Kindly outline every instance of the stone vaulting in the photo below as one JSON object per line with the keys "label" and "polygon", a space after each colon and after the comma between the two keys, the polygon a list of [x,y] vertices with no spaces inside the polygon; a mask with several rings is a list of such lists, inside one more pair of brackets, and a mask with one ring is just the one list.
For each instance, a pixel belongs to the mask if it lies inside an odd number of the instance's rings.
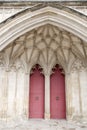
{"label": "stone vaulting", "polygon": [[[61,124],[60,118],[52,121],[47,119],[51,119],[52,109],[54,110],[56,106],[54,99],[50,97],[52,97],[51,93],[54,91],[53,98],[56,94],[55,90],[51,90],[52,86],[57,90],[57,86],[56,88],[55,85],[59,86],[64,82],[64,88],[59,87],[59,95],[55,97],[56,102],[61,102],[57,107],[61,106],[61,110],[65,112],[66,118],[62,118],[64,121],[63,128],[60,129],[70,128],[65,125],[68,121],[72,122],[73,121],[83,123],[87,123],[87,16],[78,12],[66,6],[62,5],[59,3],[54,4],[49,2],[45,3],[28,3],[29,7],[10,17],[4,21],[0,22],[0,119],[2,123],[1,128],[4,129],[2,121],[7,121],[6,128],[9,124],[9,120],[16,129],[16,127],[13,122],[20,119],[19,123],[23,123],[25,119],[25,125],[29,126],[32,130],[34,128],[29,125],[27,120],[29,120],[33,123],[37,123],[39,120],[32,120],[31,118],[32,116],[31,111],[36,110],[37,112],[40,111],[41,103],[43,107],[43,116],[44,120],[40,120],[42,124],[43,127],[39,126],[43,130],[45,119],[48,120],[48,129],[51,129],[50,125],[51,121],[54,127],[55,124],[57,130],[61,128],[57,128],[57,124]],[[58,71],[56,71],[60,76],[58,82],[56,79],[52,81],[57,83],[52,83],[51,78],[54,73],[58,66]],[[19,2],[15,4],[10,3],[12,8],[14,6],[15,10],[20,7],[26,7]],[[36,68],[40,72],[39,79],[37,74],[34,78],[31,78]],[[6,9],[6,2],[0,4],[1,7],[5,6]],[[38,102],[41,94],[43,95],[41,102]],[[41,91],[39,86],[43,83],[43,88]],[[74,130],[74,123],[69,126]],[[44,78],[43,81],[40,78],[42,74]],[[67,2],[67,6],[71,6],[71,4]],[[34,106],[37,101],[39,105]],[[64,81],[60,77],[64,76]],[[34,108],[33,106],[38,107],[38,109]],[[37,95],[34,100],[35,93]],[[39,117],[36,114],[35,118]],[[63,103],[63,99],[65,104],[61,105]],[[75,1],[73,4],[75,5]]]}

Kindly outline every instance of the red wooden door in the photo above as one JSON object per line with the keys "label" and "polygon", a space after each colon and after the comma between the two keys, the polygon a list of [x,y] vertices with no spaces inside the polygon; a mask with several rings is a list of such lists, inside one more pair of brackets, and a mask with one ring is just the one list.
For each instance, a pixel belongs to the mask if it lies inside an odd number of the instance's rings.
{"label": "red wooden door", "polygon": [[29,117],[32,118],[43,118],[44,116],[44,77],[40,72],[39,67],[37,64],[36,67],[33,71],[33,74],[31,74],[30,79],[30,102],[29,106],[30,104],[29,113]]}
{"label": "red wooden door", "polygon": [[50,84],[51,89],[50,92],[51,97],[49,98],[51,99],[50,102],[51,100],[50,104],[51,118],[64,119],[66,118],[66,111],[65,96],[65,78],[63,74],[61,74],[61,70],[59,69],[58,65],[56,65],[56,69],[54,70],[54,74],[51,75]]}

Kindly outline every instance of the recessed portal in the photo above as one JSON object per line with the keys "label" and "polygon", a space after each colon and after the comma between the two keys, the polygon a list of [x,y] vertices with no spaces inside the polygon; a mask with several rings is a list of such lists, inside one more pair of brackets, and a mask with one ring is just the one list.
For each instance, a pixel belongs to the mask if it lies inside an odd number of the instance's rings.
{"label": "recessed portal", "polygon": [[33,72],[30,76],[30,102],[29,117],[32,118],[44,118],[44,77],[41,73],[41,70],[39,65],[36,65],[32,70]]}
{"label": "recessed portal", "polygon": [[53,73],[54,72],[51,76],[50,81],[50,90],[51,88],[50,93],[50,106],[51,118],[58,119],[65,119],[66,117],[66,111],[65,96],[65,76],[60,72],[63,70],[60,70],[58,64],[57,66],[56,64],[55,69],[53,69]]}

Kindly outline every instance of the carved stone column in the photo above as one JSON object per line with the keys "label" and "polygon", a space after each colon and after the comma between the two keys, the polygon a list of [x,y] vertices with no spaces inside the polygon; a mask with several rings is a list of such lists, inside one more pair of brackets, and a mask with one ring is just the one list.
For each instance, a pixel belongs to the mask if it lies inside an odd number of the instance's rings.
{"label": "carved stone column", "polygon": [[16,83],[16,78],[17,74],[16,76],[16,71],[12,70],[9,72],[8,79],[8,115],[10,118],[15,117],[16,112],[15,114],[16,100],[16,96],[15,98],[16,94],[16,86],[17,88]]}
{"label": "carved stone column", "polygon": [[27,119],[29,118],[29,100],[30,94],[29,96],[30,86],[30,71],[29,73],[25,73],[25,83],[24,96],[24,112]]}
{"label": "carved stone column", "polygon": [[25,76],[24,71],[23,73],[22,69],[20,69],[17,71],[17,75],[16,79],[17,77],[17,81],[16,94],[15,92],[16,98],[16,115],[21,117],[22,116],[24,115],[24,106],[23,108],[24,102],[24,91],[25,87],[24,89],[25,85],[24,86],[25,79],[24,81]]}
{"label": "carved stone column", "polygon": [[8,71],[4,69],[3,71],[2,69],[2,74],[0,75],[2,75],[1,79],[0,83],[1,82],[0,84],[3,86],[0,86],[1,96],[0,105],[1,103],[0,108],[0,118],[2,118],[6,120],[7,120],[8,116],[7,109],[8,111],[8,74],[9,72]]}
{"label": "carved stone column", "polygon": [[67,120],[71,119],[72,113],[72,88],[70,76],[70,73],[66,73],[65,76],[65,88],[66,102],[66,118]]}
{"label": "carved stone column", "polygon": [[76,120],[78,120],[82,118],[82,96],[81,83],[84,84],[84,80],[82,80],[83,78],[82,79],[83,75],[81,78],[80,73],[80,72],[83,68],[83,63],[79,60],[77,59],[72,66],[70,73],[70,85],[69,83],[70,87],[69,85],[70,89],[71,92],[69,93],[71,93],[69,97],[67,98],[71,98],[70,105],[71,103],[71,108],[70,106],[71,112],[71,119]]}
{"label": "carved stone column", "polygon": [[80,104],[81,110],[82,117],[80,117],[87,120],[87,68],[82,68],[84,69],[80,70],[79,74],[79,78],[80,82],[79,80],[80,84],[80,98],[81,102],[80,100],[81,104],[80,102],[81,106]]}
{"label": "carved stone column", "polygon": [[5,71],[4,75],[5,73],[4,78],[3,84],[4,90],[4,99],[3,102],[4,100],[3,104],[4,102],[3,106],[4,114],[4,119],[6,119],[7,121],[8,116],[7,112],[8,108],[8,78],[9,70],[5,70]]}
{"label": "carved stone column", "polygon": [[51,75],[47,74],[45,76],[45,116],[44,114],[45,119],[50,119],[50,76]]}

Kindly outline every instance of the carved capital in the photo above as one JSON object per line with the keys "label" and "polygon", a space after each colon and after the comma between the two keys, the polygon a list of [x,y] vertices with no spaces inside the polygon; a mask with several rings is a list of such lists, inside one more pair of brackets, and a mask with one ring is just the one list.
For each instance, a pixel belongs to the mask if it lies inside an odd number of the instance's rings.
{"label": "carved capital", "polygon": [[81,71],[87,68],[85,67],[83,62],[81,60],[77,59],[72,66],[71,71],[72,72],[77,71]]}

